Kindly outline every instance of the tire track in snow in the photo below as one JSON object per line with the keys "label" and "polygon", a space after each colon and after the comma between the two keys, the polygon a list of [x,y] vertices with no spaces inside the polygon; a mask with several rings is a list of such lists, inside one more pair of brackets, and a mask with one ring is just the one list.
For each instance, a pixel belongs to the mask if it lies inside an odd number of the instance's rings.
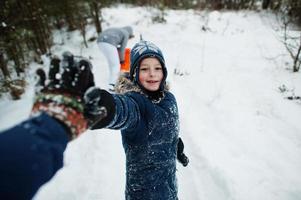
{"label": "tire track in snow", "polygon": [[[181,90],[180,94],[185,94],[185,96],[189,96],[191,98],[186,98],[180,105],[189,105],[188,108],[184,108],[185,113],[181,112],[181,134],[183,137],[185,145],[185,150],[190,160],[190,162],[187,168],[182,169],[182,167],[178,173],[179,181],[179,197],[184,196],[187,198],[194,200],[203,199],[218,200],[222,199],[225,200],[229,200],[233,199],[229,186],[221,171],[213,166],[211,166],[208,160],[203,156],[202,151],[202,142],[200,141],[202,136],[202,127],[198,130],[191,130],[191,127],[195,127],[190,124],[192,119],[197,123],[202,118],[199,112],[190,112],[193,111],[189,108],[196,108],[200,107],[199,103],[203,104],[202,106],[208,107],[204,101],[200,100],[200,97],[191,86],[183,84],[183,81],[181,85],[178,89]],[[196,101],[198,105],[194,105]],[[185,102],[186,99],[189,102]],[[190,116],[188,117],[182,117],[184,116]],[[203,124],[200,121],[199,124]]]}

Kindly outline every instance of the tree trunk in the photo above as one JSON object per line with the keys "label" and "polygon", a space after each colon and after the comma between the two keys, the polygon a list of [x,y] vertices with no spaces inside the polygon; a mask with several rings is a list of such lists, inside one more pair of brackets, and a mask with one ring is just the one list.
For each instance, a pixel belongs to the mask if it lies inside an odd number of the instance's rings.
{"label": "tree trunk", "polygon": [[0,53],[0,67],[3,74],[5,78],[10,78],[10,74],[8,69],[7,66],[7,62],[5,61],[3,53]]}
{"label": "tree trunk", "polygon": [[269,6],[271,2],[271,0],[263,0],[262,5],[262,6],[263,9],[267,9]]}
{"label": "tree trunk", "polygon": [[82,19],[80,23],[79,21],[80,25],[80,29],[82,34],[85,47],[88,48],[88,46],[86,38],[86,25],[84,21],[86,19]]}
{"label": "tree trunk", "polygon": [[11,46],[9,54],[10,54],[11,58],[14,62],[14,68],[16,72],[18,77],[20,77],[20,74],[25,71],[23,69],[22,71],[21,64],[21,60],[19,52],[18,54],[17,44],[16,46],[15,42],[13,42],[12,46]]}
{"label": "tree trunk", "polygon": [[294,72],[298,72],[300,68],[301,62],[301,54],[300,56],[301,50],[301,43],[300,46],[299,46],[297,54],[294,60],[294,64],[293,69]]}
{"label": "tree trunk", "polygon": [[101,21],[100,19],[99,21],[99,17],[102,15],[99,15],[99,12],[101,12],[101,5],[99,5],[99,3],[95,1],[93,1],[90,5],[91,13],[94,19],[94,21],[97,33],[98,33],[98,35],[102,32]]}

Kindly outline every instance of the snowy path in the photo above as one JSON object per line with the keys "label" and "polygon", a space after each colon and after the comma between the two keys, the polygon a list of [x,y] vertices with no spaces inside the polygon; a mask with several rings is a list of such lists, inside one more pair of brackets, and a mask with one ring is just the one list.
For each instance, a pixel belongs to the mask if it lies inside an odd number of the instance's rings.
{"label": "snowy path", "polygon": [[[301,95],[301,82],[300,73],[293,74],[286,70],[284,64],[288,58],[279,56],[285,52],[273,29],[269,26],[273,16],[252,12],[218,12],[168,11],[167,24],[152,24],[150,20],[150,11],[142,8],[106,8],[103,13],[112,25],[132,25],[137,36],[134,41],[130,41],[129,47],[139,40],[139,33],[142,33],[144,38],[152,41],[162,48],[169,68],[169,81],[173,92],[177,98],[180,113],[181,135],[184,140],[186,151],[191,161],[189,167],[178,166],[179,198],[185,200],[301,200],[301,126],[300,122],[301,110],[301,103],[288,101],[282,98],[290,93],[279,94],[278,87],[283,84],[294,91],[297,95]],[[52,200],[81,199],[98,200],[123,200],[124,182],[124,157],[119,131],[99,130],[101,131],[90,131],[69,145],[65,154],[65,166],[50,183],[41,189],[35,199]],[[82,54],[93,58],[94,71],[98,85],[104,87],[108,73],[105,62],[96,45],[91,43],[89,49],[82,49]],[[25,109],[31,99],[27,97],[21,101],[8,106],[0,103],[0,109],[18,121],[25,118],[29,111]],[[63,47],[58,46],[53,49],[57,53],[67,50],[80,54],[78,43],[81,39],[74,33],[74,39]],[[3,115],[0,119],[2,129],[16,122]],[[20,114],[10,113],[10,109],[21,110]],[[209,31],[201,31],[202,26],[206,27]],[[175,69],[183,75],[173,74]],[[92,28],[88,33],[94,33]]]}
{"label": "snowy path", "polygon": [[[185,199],[274,199],[300,199],[300,176],[297,169],[301,167],[300,158],[300,126],[297,120],[301,114],[300,107],[291,104],[278,97],[277,88],[279,81],[278,69],[270,64],[264,57],[275,54],[274,49],[281,50],[282,46],[271,33],[270,27],[262,27],[262,19],[258,16],[250,15],[244,19],[229,17],[235,26],[236,21],[239,33],[229,37],[225,36],[219,38],[218,34],[206,36],[207,50],[205,47],[205,64],[199,74],[191,67],[189,75],[175,79],[176,91],[180,97],[179,105],[183,107],[181,114],[183,118],[181,122],[182,134],[189,144],[188,149],[192,165],[182,177],[180,171],[180,195]],[[218,45],[224,53],[210,53],[210,49],[215,52]],[[195,193],[196,188],[192,186],[197,186],[199,192]],[[293,112],[292,107],[298,109]],[[290,117],[287,112],[292,114]]]}

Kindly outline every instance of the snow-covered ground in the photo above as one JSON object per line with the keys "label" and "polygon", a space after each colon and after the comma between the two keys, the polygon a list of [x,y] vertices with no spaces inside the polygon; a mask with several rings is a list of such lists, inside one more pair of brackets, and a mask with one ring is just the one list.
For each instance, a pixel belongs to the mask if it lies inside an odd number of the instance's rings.
{"label": "snow-covered ground", "polygon": [[[141,33],[144,39],[152,41],[163,50],[169,72],[168,80],[177,99],[180,113],[181,135],[185,143],[185,150],[191,161],[187,168],[178,165],[179,200],[301,200],[301,194],[301,101],[290,101],[284,98],[293,94],[301,96],[301,74],[288,70],[290,59],[278,37],[280,32],[274,15],[263,12],[216,12],[177,11],[171,10],[166,13],[167,24],[153,24],[151,20],[153,11],[149,8],[119,6],[102,10],[105,21],[102,27],[133,25],[136,37],[128,42],[128,46],[132,47],[138,40]],[[125,171],[125,160],[119,132],[108,130],[88,131],[88,132],[69,144],[65,153],[65,165],[50,182],[41,188],[35,199],[40,200],[70,200],[117,200],[124,199]],[[108,77],[107,64],[104,57],[99,51],[95,41],[89,43],[89,48],[84,48],[79,32],[67,33],[56,32],[54,37],[56,44],[52,50],[58,54],[68,49],[75,54],[90,57],[98,86],[105,88]],[[27,92],[22,100],[12,102],[7,100],[0,101],[0,130],[10,127],[28,116],[32,102],[32,86],[29,86]],[[95,29],[91,27],[87,30],[89,37],[96,36]],[[284,92],[280,92],[279,87],[283,85],[287,88]],[[64,46],[58,45],[64,41]]]}

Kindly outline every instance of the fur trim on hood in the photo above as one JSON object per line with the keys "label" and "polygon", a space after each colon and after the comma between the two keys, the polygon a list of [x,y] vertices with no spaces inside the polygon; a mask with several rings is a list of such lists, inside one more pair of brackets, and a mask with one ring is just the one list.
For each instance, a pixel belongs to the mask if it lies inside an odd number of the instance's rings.
{"label": "fur trim on hood", "polygon": [[141,89],[140,89],[138,85],[136,85],[130,80],[124,76],[122,75],[120,75],[114,88],[115,89],[115,93],[118,94],[124,94],[128,92],[132,92],[143,93]]}
{"label": "fur trim on hood", "polygon": [[[148,97],[149,96],[145,93],[143,91],[139,86],[135,84],[129,79],[123,75],[120,75],[118,80],[115,86],[115,93],[118,94],[124,94],[128,92],[136,92],[144,95]],[[166,83],[164,87],[163,93],[169,91],[169,87]]]}

